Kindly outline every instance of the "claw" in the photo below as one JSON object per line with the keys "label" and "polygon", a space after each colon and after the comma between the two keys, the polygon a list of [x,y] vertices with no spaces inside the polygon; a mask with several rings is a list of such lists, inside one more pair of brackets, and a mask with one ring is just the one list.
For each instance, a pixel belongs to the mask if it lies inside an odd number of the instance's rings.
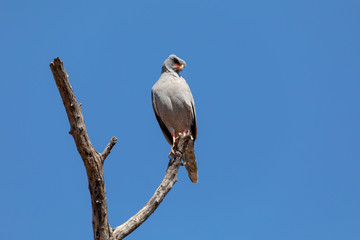
{"label": "claw", "polygon": [[174,146],[173,145],[169,154],[168,155],[170,158],[171,154],[175,154],[174,150]]}
{"label": "claw", "polygon": [[[175,137],[175,132],[173,133],[171,133],[173,140],[173,144],[170,152],[168,156],[169,156],[170,158],[171,154],[175,154],[174,149],[177,142],[180,138],[180,136],[183,136],[191,133],[190,132],[186,127],[183,132],[179,132],[177,137]],[[190,136],[193,141],[193,138],[190,134]]]}
{"label": "claw", "polygon": [[175,154],[174,149],[176,142],[176,140],[179,138],[177,137],[176,139],[175,135],[175,132],[173,135],[172,133],[173,140],[173,144],[170,152],[168,156],[169,156],[170,158],[171,154]]}
{"label": "claw", "polygon": [[179,135],[183,136],[188,134],[191,132],[186,128],[185,127],[184,131],[179,133]]}

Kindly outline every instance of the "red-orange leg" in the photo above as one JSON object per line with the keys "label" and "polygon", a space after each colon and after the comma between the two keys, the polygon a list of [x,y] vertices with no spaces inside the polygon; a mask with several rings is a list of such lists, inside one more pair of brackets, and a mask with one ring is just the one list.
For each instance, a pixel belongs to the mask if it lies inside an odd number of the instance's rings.
{"label": "red-orange leg", "polygon": [[174,155],[175,151],[174,153],[174,149],[176,142],[177,139],[179,139],[175,137],[175,132],[171,134],[173,138],[173,144],[171,150],[169,154],[169,156],[173,153]]}

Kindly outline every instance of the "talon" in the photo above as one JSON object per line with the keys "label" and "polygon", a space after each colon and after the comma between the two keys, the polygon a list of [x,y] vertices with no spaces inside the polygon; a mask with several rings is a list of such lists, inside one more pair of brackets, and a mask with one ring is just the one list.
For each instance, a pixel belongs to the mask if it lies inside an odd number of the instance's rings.
{"label": "talon", "polygon": [[179,135],[184,136],[185,136],[191,132],[186,128],[182,131],[184,132],[180,132]]}
{"label": "talon", "polygon": [[173,144],[170,152],[168,156],[171,156],[171,154],[175,154],[174,149],[176,142],[177,139],[179,139],[179,137],[175,137],[175,133],[172,134],[173,140]]}
{"label": "talon", "polygon": [[171,154],[175,154],[174,149],[174,145],[171,149],[171,150],[168,156],[169,156],[170,158]]}

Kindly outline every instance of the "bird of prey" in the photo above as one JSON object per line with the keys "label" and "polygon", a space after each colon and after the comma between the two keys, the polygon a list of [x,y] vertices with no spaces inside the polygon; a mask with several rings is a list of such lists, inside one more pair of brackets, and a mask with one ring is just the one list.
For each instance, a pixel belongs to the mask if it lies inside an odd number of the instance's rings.
{"label": "bird of prey", "polygon": [[[174,55],[170,55],[163,63],[160,77],[152,88],[152,104],[155,115],[161,129],[167,141],[172,146],[170,154],[173,153],[173,149],[180,134],[186,134],[190,133],[191,137],[195,141],[197,134],[197,128],[195,108],[192,94],[189,87],[184,78],[181,77],[179,73],[186,65],[185,61]],[[198,183],[198,178],[197,165],[193,147],[188,147],[188,148],[183,155],[183,162],[190,178],[193,183]]]}

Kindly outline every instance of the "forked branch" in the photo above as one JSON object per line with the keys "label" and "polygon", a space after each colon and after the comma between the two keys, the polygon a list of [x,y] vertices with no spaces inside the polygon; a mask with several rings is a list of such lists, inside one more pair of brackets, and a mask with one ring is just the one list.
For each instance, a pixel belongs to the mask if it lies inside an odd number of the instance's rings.
{"label": "forked branch", "polygon": [[109,143],[110,147],[105,148],[105,154],[100,154],[95,150],[90,141],[86,128],[80,105],[78,103],[71,86],[63,64],[58,57],[50,65],[53,75],[67,113],[70,125],[70,133],[73,137],[79,153],[85,166],[88,178],[92,207],[92,219],[94,238],[96,240],[103,240],[110,239],[112,231],[108,222],[107,204],[105,186],[103,172],[103,161],[109,153],[112,147],[116,142],[116,137]]}
{"label": "forked branch", "polygon": [[68,118],[70,125],[70,133],[73,137],[79,153],[84,163],[88,178],[92,207],[92,217],[94,240],[120,240],[127,236],[143,223],[156,209],[171,189],[177,180],[177,173],[181,162],[182,154],[192,140],[189,135],[182,136],[175,147],[175,151],[170,160],[164,179],[147,204],[136,214],[123,224],[112,230],[109,223],[108,218],[106,195],[103,170],[103,163],[118,140],[114,136],[102,153],[98,153],[91,144],[86,128],[80,105],[78,103],[71,86],[63,64],[58,57],[50,65],[54,78],[62,99]]}

